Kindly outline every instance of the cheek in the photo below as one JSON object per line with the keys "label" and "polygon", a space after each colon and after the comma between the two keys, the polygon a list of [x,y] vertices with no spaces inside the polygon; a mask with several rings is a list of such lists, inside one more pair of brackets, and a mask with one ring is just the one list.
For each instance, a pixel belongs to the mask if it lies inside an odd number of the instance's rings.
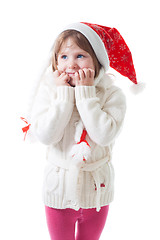
{"label": "cheek", "polygon": [[88,60],[84,62],[84,66],[82,67],[90,68],[94,70],[95,70],[95,67],[92,59],[88,59]]}
{"label": "cheek", "polygon": [[95,70],[95,66],[93,62],[93,60],[91,60],[90,64],[92,69]]}
{"label": "cheek", "polygon": [[57,69],[60,70],[62,70],[60,66],[58,65],[57,64]]}
{"label": "cheek", "polygon": [[57,69],[62,71],[65,69],[64,65],[65,67],[64,63],[62,63],[61,59],[58,59],[57,62]]}
{"label": "cheek", "polygon": [[57,64],[57,69],[62,71],[65,70],[64,64],[59,64],[61,63]]}

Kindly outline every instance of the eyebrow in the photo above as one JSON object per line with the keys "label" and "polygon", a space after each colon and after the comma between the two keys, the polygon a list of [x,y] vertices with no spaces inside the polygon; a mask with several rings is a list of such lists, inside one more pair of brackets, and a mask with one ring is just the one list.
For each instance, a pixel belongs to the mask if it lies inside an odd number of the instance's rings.
{"label": "eyebrow", "polygon": [[[82,50],[77,51],[76,55],[77,54],[87,54],[89,52],[87,52],[82,49]],[[71,51],[64,52],[65,51],[61,52],[61,51],[57,54],[60,55],[66,55],[69,54],[67,53]]]}
{"label": "eyebrow", "polygon": [[59,52],[58,55],[61,54],[59,55],[64,55],[65,54],[66,55],[68,53],[64,52]]}

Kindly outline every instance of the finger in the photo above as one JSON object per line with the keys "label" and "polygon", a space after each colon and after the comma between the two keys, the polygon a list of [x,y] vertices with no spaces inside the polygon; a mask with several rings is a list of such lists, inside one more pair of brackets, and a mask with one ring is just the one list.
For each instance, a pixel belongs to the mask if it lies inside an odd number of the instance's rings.
{"label": "finger", "polygon": [[78,81],[80,80],[79,72],[76,72],[75,75],[75,80]]}
{"label": "finger", "polygon": [[75,84],[76,86],[79,85],[80,75],[79,77],[79,72],[76,72],[75,75]]}
{"label": "finger", "polygon": [[63,77],[67,74],[65,72],[61,72],[60,75],[60,77]]}
{"label": "finger", "polygon": [[86,79],[87,78],[90,78],[91,76],[90,70],[86,68],[83,69],[83,70],[85,74]]}
{"label": "finger", "polygon": [[72,86],[68,83],[64,84],[67,86],[71,86],[70,87]]}
{"label": "finger", "polygon": [[59,71],[57,70],[56,69],[53,73],[54,77],[59,77],[60,75]]}
{"label": "finger", "polygon": [[62,73],[60,77],[63,82],[67,82],[71,79],[70,78],[66,73]]}
{"label": "finger", "polygon": [[91,76],[94,80],[95,76],[95,70],[92,70],[91,72]]}
{"label": "finger", "polygon": [[83,70],[81,68],[79,71],[80,80],[84,80],[85,76],[85,74]]}
{"label": "finger", "polygon": [[95,74],[95,70],[91,69],[89,69],[90,71],[90,77],[93,78],[94,78]]}
{"label": "finger", "polygon": [[64,71],[59,70],[58,71],[60,75],[65,72],[62,72]]}

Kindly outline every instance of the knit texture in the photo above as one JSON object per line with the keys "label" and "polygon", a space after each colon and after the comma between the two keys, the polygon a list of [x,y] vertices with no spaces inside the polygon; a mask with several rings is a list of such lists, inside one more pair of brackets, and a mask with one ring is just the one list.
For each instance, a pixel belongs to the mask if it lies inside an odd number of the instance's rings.
{"label": "knit texture", "polygon": [[[32,128],[36,137],[43,143],[47,145],[47,159],[48,163],[45,170],[44,179],[43,194],[44,204],[50,207],[63,209],[70,208],[77,210],[80,208],[95,208],[99,211],[101,206],[107,205],[113,200],[114,192],[114,171],[111,160],[112,150],[115,140],[121,129],[125,114],[126,109],[125,98],[121,90],[113,85],[112,81],[108,75],[107,76],[102,69],[96,81],[94,86],[78,86],[74,88],[66,86],[55,87],[54,82],[47,78],[42,82],[33,107],[31,120]],[[80,139],[81,134],[84,128],[87,130],[86,140],[91,148],[91,154],[87,160],[77,167],[71,154],[73,147]],[[71,190],[73,190],[73,195]]]}

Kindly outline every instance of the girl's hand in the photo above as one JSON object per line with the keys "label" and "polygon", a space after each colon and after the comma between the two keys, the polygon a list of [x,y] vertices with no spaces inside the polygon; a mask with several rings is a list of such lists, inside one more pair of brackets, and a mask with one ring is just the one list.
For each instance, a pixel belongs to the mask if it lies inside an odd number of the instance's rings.
{"label": "girl's hand", "polygon": [[93,86],[94,84],[94,79],[95,71],[92,69],[88,68],[84,68],[83,70],[81,69],[75,73],[75,85],[78,86]]}
{"label": "girl's hand", "polygon": [[70,84],[68,83],[70,79],[70,78],[66,73],[56,70],[57,71],[53,72],[53,75],[55,80],[56,86],[70,86]]}

